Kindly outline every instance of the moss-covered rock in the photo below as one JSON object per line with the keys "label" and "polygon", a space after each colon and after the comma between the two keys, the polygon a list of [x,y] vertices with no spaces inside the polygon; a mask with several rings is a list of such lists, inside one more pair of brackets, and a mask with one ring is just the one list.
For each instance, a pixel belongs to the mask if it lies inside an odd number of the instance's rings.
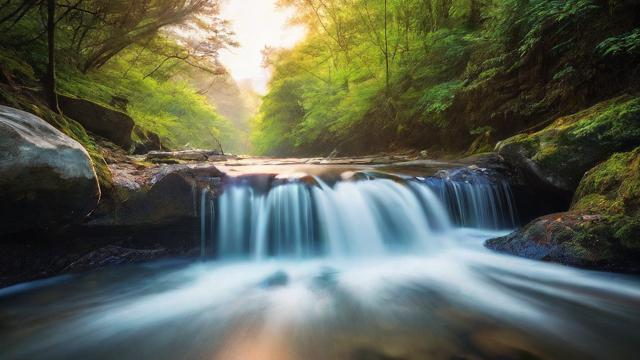
{"label": "moss-covered rock", "polygon": [[607,160],[587,172],[579,184],[569,212],[545,216],[535,220],[520,230],[502,238],[488,240],[487,246],[493,249],[525,257],[562,263],[571,265],[605,269],[640,272],[640,147],[628,152],[614,154]]}
{"label": "moss-covered rock", "polygon": [[129,162],[110,165],[114,176],[114,185],[112,191],[108,192],[95,211],[90,216],[85,224],[86,228],[102,228],[108,231],[118,228],[144,228],[167,225],[185,220],[192,220],[198,218],[199,194],[201,189],[209,186],[214,177],[218,182],[223,175],[215,166],[210,164],[150,165]]}
{"label": "moss-covered rock", "polygon": [[543,183],[555,189],[573,194],[585,172],[597,164],[605,160],[614,152],[631,150],[640,144],[640,98],[627,95],[602,102],[590,108],[573,115],[559,118],[542,130],[531,134],[520,134],[501,142],[497,146],[497,150],[509,163],[536,178]]}
{"label": "moss-covered rock", "polygon": [[594,213],[602,213],[632,216],[640,216],[640,147],[632,151],[624,153],[615,153],[610,159],[587,172],[581,181],[574,197],[572,208],[578,211]]}
{"label": "moss-covered rock", "polygon": [[621,218],[604,215],[592,215],[575,212],[568,212],[549,215],[537,219],[530,223],[522,229],[504,237],[488,240],[485,246],[495,250],[523,257],[575,266],[605,270],[631,272],[640,272],[640,245],[637,240],[640,233],[640,223],[631,221],[631,218]]}

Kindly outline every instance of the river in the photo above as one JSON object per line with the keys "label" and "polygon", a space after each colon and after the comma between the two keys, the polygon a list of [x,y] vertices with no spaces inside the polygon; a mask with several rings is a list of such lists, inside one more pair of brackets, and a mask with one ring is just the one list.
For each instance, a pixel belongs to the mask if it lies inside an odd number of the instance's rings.
{"label": "river", "polygon": [[634,359],[640,350],[640,278],[632,276],[584,270],[493,253],[482,246],[484,240],[506,234],[519,225],[518,216],[508,185],[494,181],[478,172],[462,178],[452,169],[444,176],[419,176],[407,171],[374,171],[333,167],[323,171],[288,171],[266,178],[245,171],[224,185],[222,195],[212,196],[213,191],[203,190],[197,198],[201,212],[201,259],[195,262],[180,259],[104,269],[13,286],[0,291],[0,359],[231,359],[235,360],[352,359]]}

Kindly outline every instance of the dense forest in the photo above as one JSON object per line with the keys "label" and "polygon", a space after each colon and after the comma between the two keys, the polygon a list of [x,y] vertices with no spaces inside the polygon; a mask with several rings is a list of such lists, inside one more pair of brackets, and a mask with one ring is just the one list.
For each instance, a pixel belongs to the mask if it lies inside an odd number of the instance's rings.
{"label": "dense forest", "polygon": [[[229,24],[218,16],[219,1],[200,0],[188,1],[117,1],[65,0],[52,1],[32,0],[19,1],[7,0],[0,5],[0,67],[2,74],[0,96],[7,104],[33,111],[33,97],[44,98],[48,86],[42,87],[50,73],[48,65],[55,64],[55,90],[62,95],[83,98],[109,108],[125,111],[132,117],[138,130],[133,132],[133,141],[143,141],[147,133],[158,134],[166,148],[218,148],[218,140],[226,151],[246,152],[248,148],[245,140],[251,111],[238,87],[217,60],[220,49],[236,46]],[[80,128],[67,124],[71,120],[53,116],[50,121],[86,144],[89,140]],[[216,100],[225,109],[224,102],[235,102],[236,111],[222,116],[216,108]],[[46,112],[46,107],[41,106],[38,112]]]}
{"label": "dense forest", "polygon": [[[166,148],[222,148],[232,152],[274,155],[327,155],[335,150],[342,155],[416,149],[438,154],[474,153],[492,150],[496,142],[519,132],[540,129],[559,116],[575,113],[605,99],[637,90],[639,80],[640,40],[638,1],[570,0],[384,0],[280,0],[279,5],[296,9],[292,22],[308,29],[306,38],[292,49],[264,48],[264,66],[273,73],[269,89],[249,130],[249,120],[260,101],[254,92],[235,83],[218,60],[220,50],[237,46],[228,22],[219,16],[220,3],[211,0],[119,2],[60,0],[51,2],[53,12],[47,12],[48,0],[4,1],[0,10],[0,66],[2,73],[0,96],[6,104],[28,109],[33,105],[32,97],[46,98],[47,79],[55,72],[56,91],[63,95],[86,99],[101,105],[126,111],[135,120],[134,142],[143,142],[151,134],[158,135]],[[86,137],[81,130],[53,114],[51,122],[80,140]],[[125,99],[124,109],[117,99]]]}
{"label": "dense forest", "polygon": [[640,53],[639,2],[632,0],[609,1],[593,0],[281,0],[282,5],[295,7],[297,16],[294,20],[310,29],[306,40],[291,50],[266,49],[265,62],[274,72],[271,86],[254,124],[253,141],[258,153],[282,155],[303,154],[328,154],[335,149],[342,154],[365,153],[412,148],[459,153],[492,150],[496,142],[521,131],[540,129],[559,116],[574,113],[609,97],[636,89],[640,83],[638,64]]}

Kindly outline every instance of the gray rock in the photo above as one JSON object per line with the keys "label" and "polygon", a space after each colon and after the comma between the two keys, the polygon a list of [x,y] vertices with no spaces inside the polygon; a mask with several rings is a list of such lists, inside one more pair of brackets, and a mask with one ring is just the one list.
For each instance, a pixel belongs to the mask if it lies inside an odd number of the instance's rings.
{"label": "gray rock", "polygon": [[132,118],[125,113],[105,107],[87,100],[65,96],[59,96],[59,101],[60,107],[64,114],[83,125],[83,127],[89,131],[112,141],[128,151],[132,142],[131,137],[132,131],[135,124]]}
{"label": "gray rock", "polygon": [[0,234],[12,233],[39,228],[47,229],[81,221],[96,207],[100,196],[100,191],[95,172],[88,154],[80,144],[35,115],[9,107],[0,106],[0,183]]}
{"label": "gray rock", "polygon": [[147,154],[146,160],[156,162],[162,162],[168,160],[197,161],[205,161],[210,160],[214,161],[219,160],[226,160],[228,157],[222,154],[217,150],[184,150],[180,151],[152,151]]}
{"label": "gray rock", "polygon": [[134,154],[145,154],[151,151],[158,151],[163,149],[163,146],[160,137],[154,132],[146,130],[136,125],[133,129],[133,133],[136,138],[134,142],[133,151]]}
{"label": "gray rock", "polygon": [[185,220],[197,219],[199,215],[199,196],[201,189],[218,184],[223,175],[214,165],[163,165],[144,170],[110,167],[112,171],[114,191],[102,201],[99,207],[90,217],[85,225],[89,227],[133,227],[142,228],[166,225]]}

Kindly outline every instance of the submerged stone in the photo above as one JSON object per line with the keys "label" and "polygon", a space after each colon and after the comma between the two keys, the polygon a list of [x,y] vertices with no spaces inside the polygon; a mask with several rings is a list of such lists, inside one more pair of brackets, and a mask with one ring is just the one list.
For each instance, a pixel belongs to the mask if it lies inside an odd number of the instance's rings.
{"label": "submerged stone", "polygon": [[282,271],[277,271],[262,281],[260,285],[264,288],[271,288],[285,286],[289,283],[289,277],[286,272]]}

